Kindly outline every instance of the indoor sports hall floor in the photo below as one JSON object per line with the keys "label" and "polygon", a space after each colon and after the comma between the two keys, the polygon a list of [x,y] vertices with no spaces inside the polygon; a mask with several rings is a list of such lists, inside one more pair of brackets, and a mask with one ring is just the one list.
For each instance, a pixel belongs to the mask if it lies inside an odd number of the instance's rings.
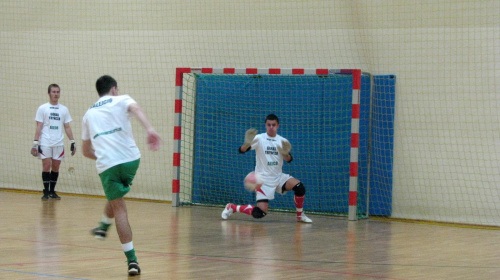
{"label": "indoor sports hall floor", "polygon": [[142,272],[140,276],[128,278],[125,259],[114,226],[106,240],[100,241],[90,235],[89,230],[97,225],[105,202],[104,198],[86,198],[63,195],[60,201],[40,201],[40,194],[28,194],[0,191],[0,279],[233,279],[472,279],[500,279],[500,231],[496,229],[470,228],[367,219],[349,223],[345,218],[311,215],[314,224],[300,224],[295,222],[293,213],[271,213],[261,220],[255,220],[243,214],[236,214],[226,221],[220,218],[221,208],[195,206],[174,208],[170,204],[135,201],[127,201],[129,216],[134,235],[134,242]]}

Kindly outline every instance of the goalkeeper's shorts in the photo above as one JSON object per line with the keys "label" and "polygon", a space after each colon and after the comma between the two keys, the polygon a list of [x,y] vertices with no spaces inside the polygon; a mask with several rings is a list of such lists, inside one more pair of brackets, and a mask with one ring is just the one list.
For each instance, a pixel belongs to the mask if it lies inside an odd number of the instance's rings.
{"label": "goalkeeper's shorts", "polygon": [[64,157],[64,146],[65,145],[49,147],[51,146],[42,146],[42,145],[38,148],[43,152],[38,154],[38,158],[43,159],[50,158],[54,160],[62,160]]}
{"label": "goalkeeper's shorts", "polygon": [[282,190],[282,186],[290,179],[293,178],[291,175],[283,173],[282,173],[276,177],[268,179],[264,177],[261,179],[263,179],[263,183],[262,187],[258,190],[256,192],[256,201],[268,199],[266,200],[273,200],[275,197],[275,192],[282,194],[284,194],[287,192]]}

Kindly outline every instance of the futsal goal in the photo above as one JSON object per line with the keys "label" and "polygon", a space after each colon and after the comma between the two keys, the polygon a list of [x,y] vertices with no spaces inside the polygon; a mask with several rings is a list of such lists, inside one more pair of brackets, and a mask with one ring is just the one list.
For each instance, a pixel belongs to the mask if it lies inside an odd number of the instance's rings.
{"label": "futsal goal", "polygon": [[[284,163],[283,171],[299,179],[306,187],[306,212],[348,216],[351,221],[370,214],[389,215],[391,210],[392,130],[395,76],[374,77],[357,69],[203,68],[178,68],[176,72],[176,88],[172,196],[173,207],[188,204],[223,206],[229,202],[240,204],[254,203],[254,194],[245,191],[242,183],[244,176],[255,168],[255,153],[238,154],[238,147],[242,144],[246,129],[253,128],[265,133],[264,121],[267,115],[274,112],[280,119],[280,129],[277,133],[291,141],[294,160],[290,164]],[[285,194],[270,202],[270,208],[276,211],[295,211],[293,199]],[[369,172],[375,159],[375,176]],[[376,180],[375,189],[370,184],[370,180]],[[379,151],[374,153],[378,145],[372,141],[378,141]],[[373,104],[380,104],[374,109]],[[382,102],[375,100],[382,98]]]}

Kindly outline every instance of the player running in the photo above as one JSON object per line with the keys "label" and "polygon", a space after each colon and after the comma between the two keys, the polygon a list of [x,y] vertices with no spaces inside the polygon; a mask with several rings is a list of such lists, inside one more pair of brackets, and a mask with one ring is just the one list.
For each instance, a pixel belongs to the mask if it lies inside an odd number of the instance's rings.
{"label": "player running", "polygon": [[104,75],[97,80],[96,87],[100,99],[89,108],[83,118],[82,127],[82,152],[85,157],[96,160],[96,166],[107,200],[99,227],[92,230],[91,234],[99,238],[107,237],[107,232],[114,220],[122,247],[128,263],[128,274],[132,276],[139,275],[141,271],[137,259],[132,239],[133,235],[128,219],[128,215],[124,197],[130,190],[131,185],[139,166],[141,155],[133,137],[130,117],[135,115],[145,130],[149,148],[154,151],[159,149],[161,139],[154,129],[143,111],[136,101],[128,95],[119,95],[117,81],[110,76]]}
{"label": "player running", "polygon": [[288,191],[293,190],[295,194],[294,198],[297,214],[297,222],[312,223],[312,220],[303,213],[303,207],[306,189],[301,182],[288,174],[282,173],[283,160],[289,163],[293,160],[291,153],[291,145],[289,141],[277,134],[279,126],[279,118],[274,114],[270,114],[265,118],[266,133],[258,134],[256,129],[251,128],[246,131],[244,143],[239,148],[239,153],[245,153],[251,150],[255,150],[256,154],[256,161],[255,172],[258,172],[261,176],[263,183],[261,188],[256,190],[256,206],[250,205],[237,205],[230,203],[227,204],[221,215],[223,219],[228,219],[230,215],[236,212],[240,212],[251,215],[255,218],[262,218],[267,215],[268,209],[269,201],[274,199],[275,191],[283,195]]}

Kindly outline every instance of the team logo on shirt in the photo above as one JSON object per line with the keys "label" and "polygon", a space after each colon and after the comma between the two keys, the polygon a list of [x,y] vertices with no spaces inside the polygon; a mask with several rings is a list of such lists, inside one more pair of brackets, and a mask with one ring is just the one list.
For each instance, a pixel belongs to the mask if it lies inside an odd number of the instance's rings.
{"label": "team logo on shirt", "polygon": [[60,120],[59,113],[51,112],[49,118],[51,120]]}
{"label": "team logo on shirt", "polygon": [[278,151],[277,151],[276,147],[270,146],[265,147],[267,148],[265,152],[263,153],[273,155],[278,155]]}
{"label": "team logo on shirt", "polygon": [[94,139],[102,135],[106,135],[121,131],[123,130],[121,129],[123,128],[119,127],[117,128],[116,128],[112,130],[99,133],[97,133],[97,134],[93,136],[93,140]]}
{"label": "team logo on shirt", "polygon": [[93,108],[99,107],[108,103],[111,103],[112,102],[112,98],[111,98],[95,103],[92,107],[91,105],[90,109]]}

